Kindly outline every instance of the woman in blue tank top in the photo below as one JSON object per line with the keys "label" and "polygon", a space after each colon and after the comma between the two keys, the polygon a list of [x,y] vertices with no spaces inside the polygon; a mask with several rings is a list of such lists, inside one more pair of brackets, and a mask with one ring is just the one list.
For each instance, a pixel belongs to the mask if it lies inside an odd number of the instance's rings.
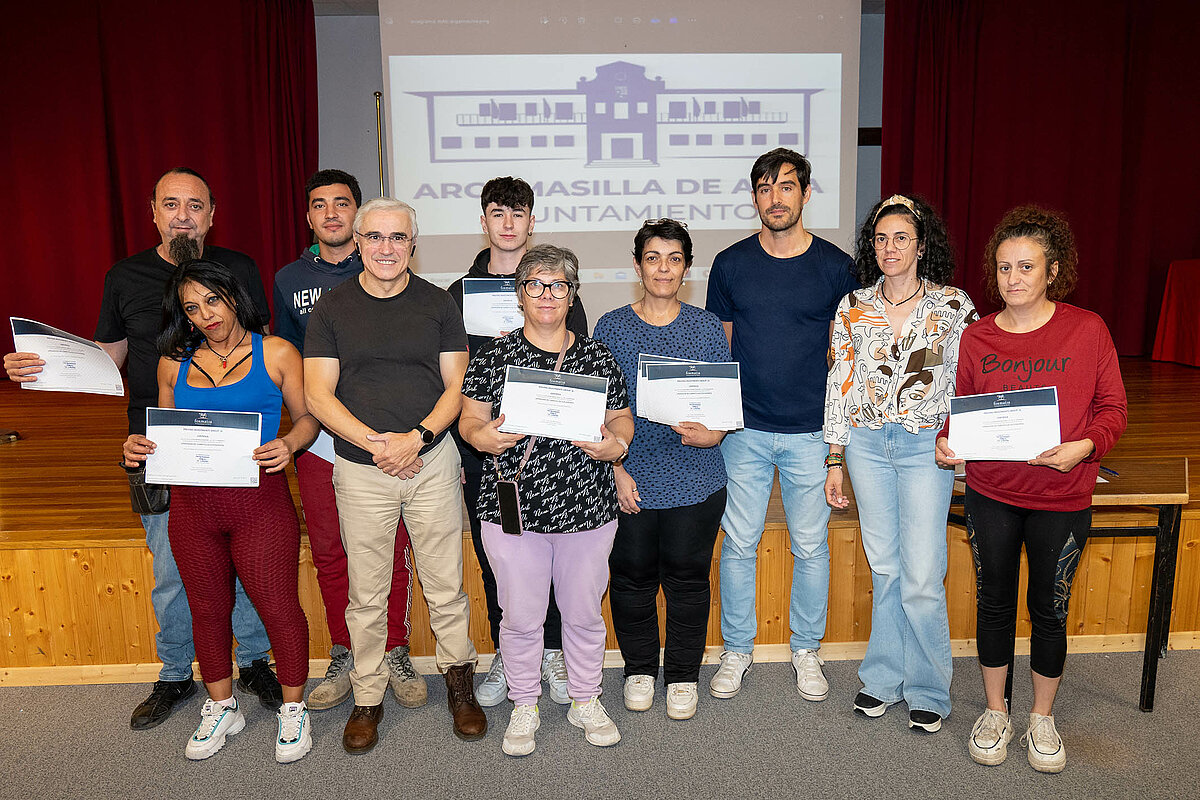
{"label": "woman in blue tank top", "polygon": [[[192,615],[195,648],[209,699],[203,707],[201,722],[185,748],[185,756],[196,761],[211,756],[245,726],[245,719],[233,695],[231,658],[234,581],[238,576],[264,622],[275,656],[284,700],[277,717],[276,760],[284,763],[302,758],[311,748],[311,726],[303,698],[308,662],[308,626],[298,596],[299,525],[284,470],[294,453],[312,443],[319,425],[306,409],[303,392],[303,364],[298,351],[284,339],[255,332],[262,324],[245,289],[223,265],[200,260],[182,263],[174,272],[163,293],[164,328],[157,341],[161,357],[158,366],[159,406],[200,410],[256,412],[262,414],[262,436],[252,456],[261,469],[258,487],[174,486],[168,526],[171,548],[182,577]],[[139,466],[155,448],[155,443],[136,433],[123,446],[126,466]],[[294,425],[280,438],[281,403],[286,405]]]}

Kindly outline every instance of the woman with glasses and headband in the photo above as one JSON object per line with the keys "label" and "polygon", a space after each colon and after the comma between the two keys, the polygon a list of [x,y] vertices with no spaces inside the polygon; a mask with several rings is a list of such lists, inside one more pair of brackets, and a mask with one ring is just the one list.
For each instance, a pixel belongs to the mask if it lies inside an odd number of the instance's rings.
{"label": "woman with glasses and headband", "polygon": [[[1030,765],[1039,772],[1058,773],[1066,766],[1066,752],[1053,718],[1053,705],[1064,667],[1067,648],[1066,625],[1072,580],[1090,528],[1092,498],[1101,459],[1122,435],[1127,423],[1126,397],[1114,346],[1104,321],[1096,314],[1062,302],[1077,282],[1078,253],[1066,219],[1033,205],[1015,208],[1003,217],[985,249],[985,285],[989,295],[1005,307],[975,324],[962,337],[956,381],[958,395],[1056,386],[1061,442],[1027,462],[973,461],[966,464],[965,517],[977,574],[977,646],[987,706],[974,725],[967,748],[977,763],[992,766],[1003,762],[1015,730],[1003,693],[1014,645],[1021,549],[1024,545],[1028,563],[1027,605],[1032,625],[1030,647],[1033,699],[1028,730],[1022,738]],[[937,441],[937,459],[948,468],[964,462],[955,456],[943,430]]]}
{"label": "woman with glasses and headband", "polygon": [[[608,561],[617,527],[617,495],[612,465],[625,457],[635,431],[625,381],[609,349],[594,339],[569,332],[565,322],[579,285],[577,259],[571,250],[540,244],[523,255],[515,275],[516,291],[524,316],[524,327],[483,344],[470,362],[463,385],[463,406],[459,428],[464,440],[489,457],[481,484],[478,508],[484,547],[495,574],[501,610],[500,647],[513,710],[501,747],[507,755],[522,756],[533,752],[539,720],[543,631],[551,580],[562,617],[563,641],[571,702],[567,721],[584,730],[587,742],[601,747],[616,744],[621,736],[599,700],[606,632],[600,604],[609,580]],[[505,417],[500,413],[508,365],[603,377],[608,380],[605,419],[597,432],[600,442],[570,441],[501,432]]]}
{"label": "woman with glasses and headband", "polygon": [[921,200],[895,194],[873,206],[858,234],[855,262],[862,288],[847,295],[839,304],[832,333],[833,362],[827,385],[823,439],[828,443],[826,497],[833,508],[847,508],[843,471],[848,471],[854,489],[863,546],[872,572],[873,596],[870,639],[858,673],[864,688],[854,697],[854,711],[867,717],[881,717],[889,706],[905,701],[909,711],[909,727],[920,733],[935,733],[951,710],[950,693],[952,662],[944,581],[947,565],[947,516],[953,485],[953,470],[940,469],[934,458],[936,438],[950,409],[961,331],[977,318],[973,303],[962,290],[947,285],[954,273],[953,255],[943,221]]}
{"label": "woman with glasses and headband", "polygon": [[[659,667],[658,591],[661,585],[666,601],[666,634],[663,664],[667,715],[674,719],[689,719],[696,713],[698,673],[705,646],[711,598],[709,578],[715,540],[725,506],[727,477],[719,447],[724,431],[711,431],[701,423],[684,421],[672,427],[637,416],[629,458],[615,468],[620,514],[610,565],[612,576],[610,599],[614,628],[625,663],[624,703],[630,711],[646,711],[652,706]],[[692,262],[692,242],[685,225],[670,218],[646,222],[634,237],[633,262],[644,289],[641,300],[605,314],[596,325],[595,336],[609,346],[624,372],[634,406],[639,353],[715,363],[730,361],[729,346],[719,319],[712,313],[680,301],[679,293]]]}

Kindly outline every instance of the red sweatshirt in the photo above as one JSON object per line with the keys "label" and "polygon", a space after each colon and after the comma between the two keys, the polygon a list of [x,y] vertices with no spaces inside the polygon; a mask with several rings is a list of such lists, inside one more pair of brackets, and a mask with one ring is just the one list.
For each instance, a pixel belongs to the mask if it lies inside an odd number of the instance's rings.
{"label": "red sweatshirt", "polygon": [[[996,326],[995,313],[967,327],[961,337],[956,384],[957,396],[1053,386],[1057,387],[1062,442],[1090,438],[1096,445],[1093,453],[1066,474],[1045,466],[1033,466],[1020,462],[976,461],[967,463],[967,484],[974,490],[990,498],[1019,507],[1041,510],[1076,511],[1090,507],[1100,460],[1114,445],[1127,425],[1126,397],[1114,345],[1102,318],[1091,312],[1059,301],[1050,320],[1039,329],[1025,333],[1009,333]],[[947,436],[948,420],[941,434]]]}

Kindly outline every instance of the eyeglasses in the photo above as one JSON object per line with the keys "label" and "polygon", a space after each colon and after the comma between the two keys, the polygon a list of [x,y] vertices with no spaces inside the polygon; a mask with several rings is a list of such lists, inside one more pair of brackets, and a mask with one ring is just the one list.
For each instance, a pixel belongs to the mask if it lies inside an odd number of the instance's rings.
{"label": "eyeglasses", "polygon": [[[896,232],[890,239],[894,247],[900,251],[906,250],[917,237],[911,235],[903,232]],[[882,250],[887,247],[889,240],[889,236],[881,233],[873,236],[873,245],[876,250]]]}
{"label": "eyeglasses", "polygon": [[362,237],[372,246],[378,246],[382,244],[384,240],[388,240],[398,247],[402,247],[412,242],[412,237],[405,233],[395,233],[388,235],[384,235],[377,232],[362,233],[355,230],[356,234]]}
{"label": "eyeglasses", "polygon": [[564,299],[569,295],[572,285],[565,281],[554,281],[550,283],[544,283],[537,279],[529,279],[521,282],[521,285],[527,295],[531,298],[537,298],[542,296],[546,288],[550,289],[551,296],[556,299]]}

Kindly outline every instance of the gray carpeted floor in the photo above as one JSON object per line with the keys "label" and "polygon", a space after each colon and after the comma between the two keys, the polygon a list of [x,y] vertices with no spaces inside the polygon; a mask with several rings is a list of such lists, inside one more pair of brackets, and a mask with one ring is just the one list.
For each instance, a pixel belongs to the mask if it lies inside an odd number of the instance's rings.
{"label": "gray carpeted floor", "polygon": [[[661,690],[651,711],[636,715],[622,708],[620,670],[605,671],[605,700],[624,737],[620,745],[605,749],[589,746],[565,718],[565,709],[543,697],[537,751],[523,760],[503,756],[499,745],[511,705],[489,709],[490,734],[481,742],[463,743],[452,736],[442,681],[431,678],[429,705],[406,711],[389,699],[377,749],[354,758],[341,751],[340,736],[350,705],[314,715],[315,749],[299,763],[278,766],[273,759],[274,715],[253,701],[244,703],[248,726],[208,762],[186,762],[182,749],[196,722],[203,692],[156,730],[133,732],[127,724],[131,708],[147,694],[147,685],[0,688],[0,798],[291,798],[551,798],[800,797],[1165,798],[1199,797],[1195,710],[1200,707],[1200,651],[1180,651],[1160,663],[1155,713],[1145,714],[1137,709],[1141,654],[1071,655],[1055,715],[1069,751],[1067,771],[1057,776],[1034,773],[1015,739],[1007,763],[991,769],[973,764],[966,751],[965,738],[982,707],[980,680],[973,658],[955,660],[954,713],[938,735],[919,736],[906,729],[907,709],[896,706],[878,720],[853,716],[849,704],[858,687],[855,662],[830,662],[826,668],[832,689],[828,701],[810,704],[797,697],[789,664],[756,664],[738,698],[716,701],[705,690],[715,666],[704,667],[698,716],[682,723],[666,719]],[[1029,706],[1028,660],[1019,658],[1015,711],[1022,722]]]}

